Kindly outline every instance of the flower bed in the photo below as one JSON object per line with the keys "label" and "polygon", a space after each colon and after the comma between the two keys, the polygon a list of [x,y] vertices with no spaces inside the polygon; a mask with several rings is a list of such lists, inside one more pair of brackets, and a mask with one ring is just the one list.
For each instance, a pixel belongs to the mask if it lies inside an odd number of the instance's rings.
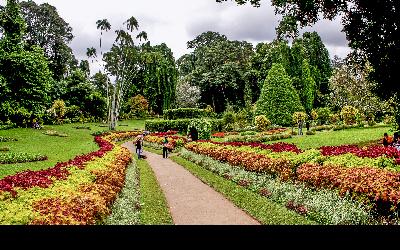
{"label": "flower bed", "polygon": [[[188,142],[186,138],[181,136],[167,136],[168,144],[170,145],[170,149],[172,150],[178,147],[181,147]],[[163,144],[165,135],[157,135],[160,133],[155,134],[151,134],[147,136],[143,137],[146,142],[155,144],[162,145]]]}
{"label": "flower bed", "polygon": [[219,132],[211,135],[213,136],[211,137],[218,138],[224,138],[226,136],[224,132]]}
{"label": "flower bed", "polygon": [[[292,152],[297,153],[297,154],[302,152],[296,145],[282,142],[281,143],[267,144],[258,143],[242,142],[222,142],[224,143],[210,141],[210,143],[218,145],[231,146],[237,147],[248,146],[255,148],[259,148],[267,150],[272,150],[272,152]],[[201,142],[209,142],[207,141],[198,141]]]}
{"label": "flower bed", "polygon": [[261,134],[251,135],[247,135],[241,136],[241,135],[229,137],[224,140],[227,142],[266,142],[279,140],[291,138],[293,136],[289,134],[279,134],[267,135],[269,134],[264,135],[260,133]]}
{"label": "flower bed", "polygon": [[321,151],[324,156],[342,155],[343,154],[350,153],[362,158],[368,157],[369,158],[379,158],[377,157],[385,156],[389,158],[396,158],[394,159],[400,158],[400,151],[395,148],[395,147],[388,146],[390,147],[378,146],[377,145],[368,147],[360,148],[356,145],[344,145],[340,146],[325,146],[320,148]]}
{"label": "flower bed", "polygon": [[251,150],[241,149],[247,147],[252,148],[251,145],[241,144],[226,145],[219,143],[210,143],[200,142],[187,144],[185,148],[196,153],[208,156],[220,161],[229,163],[234,166],[239,166],[249,171],[265,173],[280,177],[281,180],[288,181],[286,180],[299,181],[307,184],[314,188],[326,188],[336,190],[342,195],[349,193],[355,198],[361,200],[365,203],[373,206],[380,212],[398,209],[400,198],[400,173],[367,166],[350,168],[334,165],[322,165],[318,163],[319,159],[323,161],[329,159],[327,156],[323,156],[319,150],[311,150],[298,154],[291,152],[277,152],[273,153],[263,152],[257,152],[255,148]]}
{"label": "flower bed", "polygon": [[53,168],[39,171],[25,171],[12,176],[8,176],[0,180],[0,224],[94,224],[111,212],[109,208],[124,185],[126,168],[132,160],[131,154],[128,150],[112,143],[116,140],[138,135],[138,133],[108,133],[104,135],[95,137],[95,141],[101,148],[97,151],[76,157],[68,162],[57,163]]}
{"label": "flower bed", "polygon": [[259,174],[247,171],[239,167],[236,167],[226,163],[222,163],[209,157],[202,155],[183,149],[180,155],[183,158],[201,166],[224,178],[232,181],[238,184],[248,184],[247,188],[280,204],[286,206],[307,217],[322,224],[334,225],[353,224],[368,224],[375,223],[367,208],[358,202],[354,202],[349,196],[341,197],[334,191],[326,189],[322,189],[316,190],[301,183],[285,182],[272,178],[268,175]]}

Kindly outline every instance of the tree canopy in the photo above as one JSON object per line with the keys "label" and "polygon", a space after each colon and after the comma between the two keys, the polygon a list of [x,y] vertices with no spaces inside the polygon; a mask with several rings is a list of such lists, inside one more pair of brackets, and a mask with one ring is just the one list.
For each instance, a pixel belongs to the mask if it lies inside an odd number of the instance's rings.
{"label": "tree canopy", "polygon": [[[348,0],[322,0],[318,1],[308,0],[272,0],[272,4],[276,9],[276,13],[283,15],[283,19],[277,28],[278,36],[285,34],[289,36],[297,36],[299,27],[315,24],[321,17],[332,20],[337,17],[341,18],[349,45],[363,62],[369,61],[374,70],[369,76],[378,83],[375,88],[375,92],[382,97],[386,98],[400,93],[400,86],[397,82],[400,74],[400,35],[400,1],[392,0],[372,0],[368,1]],[[239,4],[251,3],[255,8],[260,6],[260,0],[234,0]],[[215,0],[218,2],[223,2],[228,0]]]}

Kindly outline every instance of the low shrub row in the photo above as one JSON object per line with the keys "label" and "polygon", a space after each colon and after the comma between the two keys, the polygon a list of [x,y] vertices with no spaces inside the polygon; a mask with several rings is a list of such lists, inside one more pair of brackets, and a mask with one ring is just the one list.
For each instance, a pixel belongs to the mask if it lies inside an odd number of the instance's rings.
{"label": "low shrub row", "polygon": [[0,136],[0,142],[4,142],[19,141],[15,138],[7,137]]}
{"label": "low shrub row", "polygon": [[[21,153],[17,153],[11,152],[10,153],[6,153],[0,154],[0,164],[7,164],[24,163],[29,162],[44,161],[48,159],[48,157],[40,154]],[[4,148],[4,150],[0,149],[0,151],[8,151],[7,148]]]}
{"label": "low shrub row", "polygon": [[[145,129],[152,132],[156,132],[172,130],[181,132],[186,134],[189,125],[192,121],[192,119],[180,119],[176,120],[146,120],[145,125]],[[209,121],[211,124],[211,129],[214,131],[221,131],[223,126],[223,120],[221,119],[210,119]]]}
{"label": "low shrub row", "polygon": [[191,118],[189,119],[198,118],[213,117],[216,115],[211,111],[206,109],[188,108],[181,108],[177,109],[163,110],[163,116],[165,120],[171,120],[184,119]]}

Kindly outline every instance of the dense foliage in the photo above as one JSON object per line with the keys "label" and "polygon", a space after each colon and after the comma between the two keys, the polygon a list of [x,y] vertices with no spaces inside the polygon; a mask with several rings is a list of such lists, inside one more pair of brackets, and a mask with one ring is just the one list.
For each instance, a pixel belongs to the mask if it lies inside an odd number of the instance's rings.
{"label": "dense foliage", "polygon": [[257,103],[256,115],[265,115],[273,124],[290,126],[292,123],[292,114],[297,111],[301,111],[304,109],[300,102],[298,94],[292,85],[292,81],[287,74],[284,68],[281,64],[273,64],[273,65],[269,72],[264,84],[260,98]]}
{"label": "dense foliage", "polygon": [[168,120],[172,120],[189,118],[193,118],[212,117],[213,113],[206,109],[190,108],[178,108],[180,109],[176,109],[164,110],[163,115],[164,113],[164,119]]}

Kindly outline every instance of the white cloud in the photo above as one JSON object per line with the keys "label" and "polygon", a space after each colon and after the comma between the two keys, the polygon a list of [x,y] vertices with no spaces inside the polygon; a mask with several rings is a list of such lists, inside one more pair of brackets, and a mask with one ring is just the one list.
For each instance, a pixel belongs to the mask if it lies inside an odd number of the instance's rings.
{"label": "white cloud", "polygon": [[[146,31],[152,44],[166,43],[172,50],[177,58],[189,52],[186,47],[187,42],[203,32],[210,30],[219,32],[226,35],[229,39],[246,40],[253,43],[271,41],[275,36],[275,28],[280,18],[276,16],[269,0],[262,0],[262,8],[255,8],[249,5],[238,6],[233,2],[217,3],[213,0],[81,0],[34,0],[39,4],[46,2],[56,7],[60,15],[73,29],[74,39],[71,44],[72,49],[79,60],[86,59],[86,47],[98,47],[100,33],[96,28],[96,21],[105,18],[109,20],[114,30],[120,27],[125,20],[132,16],[137,18],[142,30]],[[344,57],[349,50],[345,36],[341,31],[342,27],[337,19],[336,21],[322,21],[307,30],[316,30],[326,44],[332,57],[336,54]],[[113,32],[109,32],[104,38],[105,49],[109,49],[115,37]],[[3,6],[6,0],[0,0]]]}

